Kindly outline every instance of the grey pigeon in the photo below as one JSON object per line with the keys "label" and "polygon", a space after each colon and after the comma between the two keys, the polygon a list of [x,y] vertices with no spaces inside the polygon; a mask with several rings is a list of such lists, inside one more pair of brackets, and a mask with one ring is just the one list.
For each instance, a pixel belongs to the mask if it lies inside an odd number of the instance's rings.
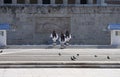
{"label": "grey pigeon", "polygon": [[109,55],[108,57],[107,55],[107,59],[110,59]]}
{"label": "grey pigeon", "polygon": [[76,58],[75,56],[72,56],[71,59],[72,60],[74,61]]}
{"label": "grey pigeon", "polygon": [[76,55],[79,56],[79,54]]}
{"label": "grey pigeon", "polygon": [[1,49],[0,53],[4,52],[2,51]]}
{"label": "grey pigeon", "polygon": [[57,54],[60,56],[61,56],[61,53]]}

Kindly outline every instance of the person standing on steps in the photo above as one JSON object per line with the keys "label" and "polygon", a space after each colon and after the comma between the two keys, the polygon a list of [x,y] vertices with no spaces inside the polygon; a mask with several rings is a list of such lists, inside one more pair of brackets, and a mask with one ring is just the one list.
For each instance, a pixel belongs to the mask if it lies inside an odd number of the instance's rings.
{"label": "person standing on steps", "polygon": [[65,35],[65,39],[66,43],[65,43],[68,47],[69,43],[69,42],[71,38],[71,33],[70,35],[69,31],[66,31]]}
{"label": "person standing on steps", "polygon": [[58,38],[58,35],[54,29],[50,36],[51,37],[53,42],[53,46],[56,46],[56,42]]}
{"label": "person standing on steps", "polygon": [[61,35],[59,41],[60,41],[61,49],[65,48],[64,43],[65,45],[65,36],[61,31]]}

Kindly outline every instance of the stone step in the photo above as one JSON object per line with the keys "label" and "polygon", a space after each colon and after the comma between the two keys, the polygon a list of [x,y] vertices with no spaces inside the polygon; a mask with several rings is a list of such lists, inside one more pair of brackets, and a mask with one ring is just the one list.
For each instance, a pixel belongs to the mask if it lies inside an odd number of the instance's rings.
{"label": "stone step", "polygon": [[70,63],[72,62],[68,63],[61,63],[63,62],[59,63],[61,62],[57,63],[58,62],[54,63],[48,63],[50,62],[46,63],[0,63],[0,68],[120,68],[120,63]]}

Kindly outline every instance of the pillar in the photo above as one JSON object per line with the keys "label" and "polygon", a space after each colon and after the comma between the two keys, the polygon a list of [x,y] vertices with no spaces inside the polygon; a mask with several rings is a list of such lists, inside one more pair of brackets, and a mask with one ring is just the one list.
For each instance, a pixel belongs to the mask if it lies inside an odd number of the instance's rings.
{"label": "pillar", "polygon": [[17,0],[12,0],[12,4],[17,4]]}
{"label": "pillar", "polygon": [[97,4],[101,4],[101,1],[99,0],[97,0]]}
{"label": "pillar", "polygon": [[25,0],[25,4],[29,4],[30,2],[30,0]]}
{"label": "pillar", "polygon": [[101,0],[101,4],[105,5],[103,4],[105,4],[105,0]]}
{"label": "pillar", "polygon": [[66,5],[68,4],[68,0],[63,0],[63,4]]}
{"label": "pillar", "polygon": [[0,4],[4,4],[4,0],[0,0]]}
{"label": "pillar", "polygon": [[42,4],[42,0],[38,0],[38,4]]}
{"label": "pillar", "polygon": [[88,3],[89,4],[93,4],[93,0],[88,0],[87,4]]}
{"label": "pillar", "polygon": [[55,4],[55,0],[51,0],[51,4]]}
{"label": "pillar", "polygon": [[75,4],[80,4],[81,0],[75,0]]}

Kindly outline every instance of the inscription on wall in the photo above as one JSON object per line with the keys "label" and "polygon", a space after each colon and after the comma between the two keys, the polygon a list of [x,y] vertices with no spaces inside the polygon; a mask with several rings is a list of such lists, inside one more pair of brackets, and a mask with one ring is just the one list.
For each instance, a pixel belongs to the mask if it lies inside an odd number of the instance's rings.
{"label": "inscription on wall", "polygon": [[41,17],[43,18],[39,17],[34,18],[36,19],[35,22],[36,22],[35,26],[36,24],[35,29],[35,33],[50,33],[54,30],[56,30],[59,34],[61,32],[65,32],[65,30],[70,30],[70,17]]}

